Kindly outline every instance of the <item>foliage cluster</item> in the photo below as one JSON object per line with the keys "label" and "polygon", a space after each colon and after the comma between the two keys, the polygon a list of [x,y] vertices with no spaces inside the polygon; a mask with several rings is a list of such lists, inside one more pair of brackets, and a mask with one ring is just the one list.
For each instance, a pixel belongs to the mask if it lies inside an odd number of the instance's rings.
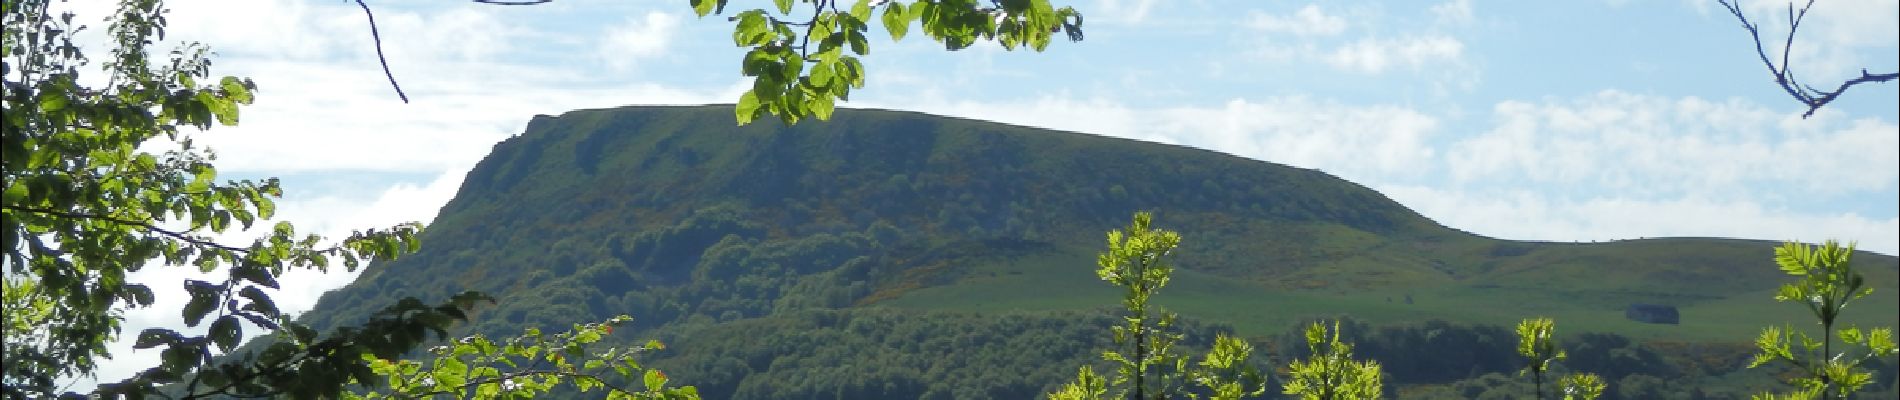
{"label": "foliage cluster", "polygon": [[[1555,336],[1555,322],[1548,318],[1532,318],[1521,321],[1515,329],[1519,339],[1516,349],[1518,355],[1525,357],[1526,363],[1520,374],[1529,374],[1533,376],[1533,390],[1534,398],[1541,399],[1546,398],[1543,389],[1545,376],[1550,375],[1557,362],[1566,358],[1568,353],[1561,349]],[[1560,393],[1565,400],[1576,399],[1594,399],[1602,395],[1605,385],[1600,375],[1592,373],[1572,373],[1564,375],[1557,383],[1556,394]]]}
{"label": "foliage cluster", "polygon": [[[369,368],[387,380],[386,390],[372,386],[365,393],[344,393],[343,398],[359,399],[452,397],[457,398],[529,398],[556,392],[564,382],[573,384],[571,390],[583,393],[603,388],[607,399],[689,400],[700,398],[693,387],[668,388],[669,378],[660,370],[643,368],[634,355],[663,348],[659,341],[651,341],[641,347],[628,350],[612,348],[596,353],[588,349],[632,318],[624,315],[600,323],[574,324],[571,331],[545,336],[538,329],[529,328],[520,335],[497,342],[482,335],[473,335],[428,349],[424,361],[368,357]],[[639,387],[622,386],[603,377],[629,379],[640,376]]]}
{"label": "foliage cluster", "polygon": [[[153,265],[195,267],[202,272],[225,271],[222,279],[184,281],[190,299],[180,314],[189,327],[209,323],[206,335],[186,335],[164,328],[138,332],[136,348],[159,348],[163,362],[128,381],[101,387],[101,394],[139,396],[162,384],[180,383],[212,393],[281,393],[309,396],[333,392],[351,377],[348,370],[326,369],[332,374],[308,374],[303,384],[263,388],[283,381],[281,375],[357,357],[353,352],[398,353],[425,329],[446,327],[465,302],[433,308],[410,302],[395,307],[407,313],[318,342],[313,332],[283,316],[263,289],[279,287],[277,278],[289,268],[325,269],[335,263],[352,270],[368,260],[386,259],[417,250],[418,224],[358,232],[334,243],[314,235],[299,235],[291,224],[280,221],[246,246],[213,242],[212,235],[248,228],[272,218],[281,189],[275,179],[219,181],[211,152],[193,144],[192,132],[238,123],[240,106],[252,103],[256,85],[245,78],[211,76],[206,46],[185,43],[165,56],[154,56],[149,45],[165,38],[164,6],[157,0],[120,1],[107,26],[110,56],[96,69],[74,38],[85,26],[75,24],[72,12],[52,13],[48,0],[5,1],[5,55],[0,57],[6,112],[0,135],[6,191],[0,209],[0,234],[8,279],[23,277],[34,282],[22,295],[43,306],[37,314],[54,324],[34,325],[32,334],[8,336],[9,361],[3,393],[9,397],[54,395],[56,378],[90,374],[105,354],[105,343],[119,334],[123,309],[150,306],[155,300],[151,288],[127,281],[127,275]],[[246,325],[294,337],[283,345],[304,357],[281,357],[276,364],[213,368],[212,355],[236,348]],[[107,79],[82,79],[82,75],[102,70]]]}
{"label": "foliage cluster", "polygon": [[1316,322],[1307,327],[1304,334],[1310,358],[1294,361],[1288,366],[1289,374],[1283,393],[1308,400],[1375,399],[1383,397],[1383,373],[1380,364],[1373,360],[1360,361],[1353,358],[1352,344],[1341,341],[1337,321],[1330,330],[1323,324]]}
{"label": "foliage cluster", "polygon": [[[837,101],[848,100],[851,89],[864,87],[866,71],[858,57],[870,54],[868,32],[870,23],[881,22],[893,41],[904,38],[913,24],[919,25],[923,34],[951,50],[966,48],[980,41],[994,41],[1007,50],[1022,48],[1043,51],[1059,31],[1073,41],[1082,40],[1082,15],[1071,7],[1054,7],[1049,0],[1012,0],[1004,1],[952,0],[887,1],[858,0],[841,10],[842,0],[801,0],[812,5],[808,20],[791,20],[795,9],[793,0],[774,0],[775,9],[753,9],[738,12],[728,19],[736,22],[732,37],[735,45],[750,49],[743,58],[741,72],[753,79],[753,85],[737,101],[733,112],[742,126],[765,114],[777,115],[788,126],[810,115],[824,121],[832,116]],[[693,10],[701,17],[724,12],[728,0],[691,0]]]}
{"label": "foliage cluster", "polygon": [[[1873,289],[1866,286],[1865,277],[1849,264],[1854,253],[1852,244],[1844,246],[1833,240],[1817,246],[1790,242],[1775,249],[1774,260],[1780,270],[1795,278],[1794,282],[1783,284],[1774,296],[1778,302],[1799,302],[1810,311],[1820,327],[1819,339],[1791,326],[1765,328],[1756,342],[1759,352],[1750,363],[1751,368],[1774,362],[1785,362],[1797,368],[1800,375],[1791,382],[1796,387],[1795,391],[1778,395],[1765,393],[1756,395],[1757,399],[1847,399],[1874,381],[1875,373],[1864,368],[1867,361],[1888,359],[1897,353],[1892,326],[1865,330],[1852,326],[1836,330],[1835,326],[1847,305],[1872,293]],[[1834,343],[1836,333],[1844,347],[1836,353]]]}
{"label": "foliage cluster", "polygon": [[1168,256],[1180,244],[1181,236],[1173,231],[1151,228],[1152,213],[1138,211],[1125,229],[1112,230],[1107,234],[1108,250],[1098,255],[1096,276],[1123,290],[1121,322],[1111,328],[1114,347],[1102,353],[1103,359],[1116,365],[1113,373],[1104,379],[1086,364],[1079,369],[1075,381],[1050,394],[1052,398],[1077,400],[1108,398],[1161,399],[1207,396],[1214,399],[1237,399],[1265,392],[1265,379],[1249,361],[1253,346],[1245,341],[1224,334],[1216,336],[1212,347],[1201,362],[1190,366],[1188,359],[1177,353],[1175,346],[1186,336],[1175,328],[1177,315],[1162,310],[1150,311],[1151,300],[1169,282],[1174,270]]}
{"label": "foliage cluster", "polygon": [[[108,57],[96,67],[75,38],[87,28],[46,0],[4,1],[4,54],[0,54],[0,101],[6,109],[0,131],[0,162],[5,188],[0,201],[0,258],[6,283],[6,367],[0,395],[10,399],[67,396],[59,381],[94,374],[109,342],[120,336],[124,310],[154,305],[153,289],[128,277],[148,267],[192,267],[215,278],[183,280],[188,299],[179,314],[185,326],[206,331],[192,335],[165,328],[147,328],[134,335],[134,349],[158,351],[161,362],[121,382],[101,384],[89,395],[110,398],[242,396],[246,397],[336,398],[352,386],[372,383],[371,360],[399,358],[429,339],[444,340],[449,326],[487,297],[478,293],[438,294],[449,301],[432,306],[412,296],[385,302],[325,335],[283,313],[268,294],[289,269],[326,270],[335,264],[349,270],[419,250],[419,223],[359,231],[337,241],[298,232],[291,223],[273,220],[282,190],[277,179],[220,181],[213,152],[194,144],[194,133],[239,123],[240,107],[252,103],[257,86],[247,79],[211,75],[207,46],[190,42],[156,56],[152,46],[165,40],[167,10],[160,0],[122,0],[107,20]],[[235,352],[247,329],[273,337],[243,354]],[[254,229],[259,236],[246,245],[218,242],[215,237]]]}

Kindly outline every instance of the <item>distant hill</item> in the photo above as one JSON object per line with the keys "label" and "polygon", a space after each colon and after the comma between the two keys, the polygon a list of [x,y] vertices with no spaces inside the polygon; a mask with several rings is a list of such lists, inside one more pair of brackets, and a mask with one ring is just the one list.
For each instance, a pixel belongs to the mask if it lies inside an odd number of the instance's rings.
{"label": "distant hill", "polygon": [[[1161,293],[1162,303],[1189,318],[1260,339],[1278,335],[1303,317],[1342,314],[1380,325],[1438,319],[1467,324],[1508,324],[1529,316],[1555,316],[1565,332],[1595,331],[1665,342],[1742,342],[1769,324],[1804,321],[1801,307],[1771,301],[1782,274],[1769,263],[1773,242],[1721,239],[1658,239],[1585,244],[1502,241],[1446,228],[1367,188],[1320,172],[1177,146],[898,111],[840,110],[831,121],[786,127],[769,120],[737,128],[727,106],[587,109],[533,119],[523,134],[500,143],[473,170],[425,234],[421,253],[371,266],[350,286],[328,293],[304,319],[320,327],[349,322],[406,295],[432,299],[476,289],[498,297],[500,305],[478,312],[470,330],[498,334],[631,314],[644,331],[690,349],[695,337],[726,338],[763,327],[829,327],[858,319],[937,327],[919,333],[877,332],[927,344],[957,329],[1000,323],[986,315],[1011,316],[1003,330],[1040,338],[1036,332],[1088,332],[1091,311],[1114,306],[1118,295],[1091,272],[1106,231],[1123,225],[1135,210],[1155,210],[1157,225],[1182,232],[1177,281]],[[935,393],[952,397],[1020,398],[1062,378],[1040,365],[1024,366],[1001,391],[931,385],[961,360],[893,338],[877,357],[921,357],[908,365],[913,376],[870,379],[850,397],[870,398]],[[764,387],[809,389],[812,396],[845,390],[830,383],[746,383],[746,374],[770,374],[781,380],[818,373],[795,365],[817,353],[783,353],[714,359],[674,361],[687,383],[717,381],[726,396],[759,396]],[[1864,253],[1855,256],[1877,293],[1849,310],[1864,323],[1896,325],[1896,257]],[[1010,346],[1059,349],[1037,355],[1056,366],[1093,358],[1098,337],[1050,336]],[[1680,325],[1643,324],[1624,319],[1623,309],[1634,302],[1679,307]],[[992,362],[1025,362],[1010,353]]]}

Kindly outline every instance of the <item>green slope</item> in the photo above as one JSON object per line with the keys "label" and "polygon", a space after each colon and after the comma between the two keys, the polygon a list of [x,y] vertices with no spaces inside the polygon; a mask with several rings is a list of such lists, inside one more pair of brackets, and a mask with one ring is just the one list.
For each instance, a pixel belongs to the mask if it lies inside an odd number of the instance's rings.
{"label": "green slope", "polygon": [[[1802,320],[1798,306],[1772,303],[1767,292],[1784,279],[1769,262],[1772,242],[1719,239],[1662,239],[1584,244],[1519,242],[1480,237],[1441,226],[1370,189],[1318,172],[1176,146],[896,111],[840,110],[831,122],[785,127],[770,121],[735,127],[728,106],[588,109],[533,119],[523,134],[496,145],[426,231],[421,253],[370,267],[350,286],[327,294],[305,319],[320,327],[349,322],[406,295],[435,299],[460,290],[480,290],[500,298],[500,305],[478,312],[471,331],[503,333],[629,314],[655,334],[708,333],[815,310],[914,310],[935,313],[1043,313],[1110,308],[1117,296],[1091,272],[1105,231],[1120,226],[1136,210],[1155,210],[1159,226],[1180,231],[1185,239],[1175,263],[1184,269],[1162,296],[1162,304],[1193,319],[1230,326],[1248,336],[1271,337],[1303,317],[1343,314],[1378,324],[1441,319],[1461,323],[1508,324],[1533,315],[1555,316],[1566,332],[1604,331],[1655,341],[1744,341],[1766,324]],[[1896,325],[1896,257],[1862,253],[1856,257],[1878,294],[1850,311],[1867,324]],[[1621,317],[1630,302],[1681,306],[1684,322],[1677,326],[1637,324]]]}

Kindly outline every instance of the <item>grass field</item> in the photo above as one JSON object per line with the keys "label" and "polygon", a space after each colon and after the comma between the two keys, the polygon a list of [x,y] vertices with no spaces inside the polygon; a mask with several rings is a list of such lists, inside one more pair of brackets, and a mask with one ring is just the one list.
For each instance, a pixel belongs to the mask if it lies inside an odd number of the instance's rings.
{"label": "grass field", "polygon": [[[1748,290],[1720,295],[1703,294],[1684,296],[1621,289],[1603,281],[1580,283],[1577,288],[1509,286],[1524,274],[1513,274],[1497,279],[1476,279],[1402,289],[1354,291],[1276,289],[1263,284],[1178,268],[1173,280],[1156,298],[1161,305],[1188,318],[1233,325],[1242,335],[1263,336],[1283,333],[1300,321],[1315,317],[1346,315],[1377,324],[1419,322],[1434,319],[1473,324],[1512,325],[1525,317],[1546,316],[1557,320],[1563,334],[1591,332],[1615,333],[1643,340],[1706,342],[1748,342],[1766,326],[1784,324],[1813,325],[1813,317],[1799,304],[1774,302],[1771,289]],[[1121,294],[1095,277],[1092,250],[1062,248],[1047,253],[968,266],[962,277],[948,284],[916,289],[875,305],[884,307],[976,311],[1103,309],[1117,307]],[[1865,326],[1897,326],[1900,319],[1900,295],[1890,285],[1851,305],[1843,322]],[[1680,325],[1641,324],[1624,318],[1624,306],[1636,302],[1677,304],[1683,318]],[[1567,276],[1575,273],[1561,271],[1545,275]],[[1878,284],[1880,274],[1868,274]],[[1771,268],[1764,259],[1760,268]]]}

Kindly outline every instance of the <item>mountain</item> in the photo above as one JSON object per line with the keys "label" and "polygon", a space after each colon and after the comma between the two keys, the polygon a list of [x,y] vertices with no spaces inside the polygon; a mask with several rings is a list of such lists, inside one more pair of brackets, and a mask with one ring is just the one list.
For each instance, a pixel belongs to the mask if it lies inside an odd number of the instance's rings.
{"label": "mountain", "polygon": [[[1376,326],[1442,320],[1463,324],[1509,324],[1529,316],[1553,316],[1567,332],[1604,332],[1651,342],[1743,342],[1770,324],[1805,320],[1800,306],[1773,303],[1771,291],[1785,279],[1769,260],[1773,242],[1682,237],[1585,244],[1498,240],[1449,229],[1366,187],[1315,171],[1178,146],[898,111],[840,110],[831,121],[788,127],[769,121],[734,127],[729,106],[601,108],[533,118],[523,134],[501,142],[472,171],[423,236],[422,252],[370,267],[351,285],[326,294],[304,320],[318,327],[349,323],[403,296],[437,299],[467,289],[497,296],[500,305],[478,312],[468,330],[503,335],[529,326],[556,327],[630,313],[641,330],[676,346],[658,363],[717,397],[915,397],[920,393],[958,398],[1032,396],[1093,355],[1107,333],[1100,309],[1116,305],[1118,293],[1093,275],[1094,254],[1104,247],[1104,232],[1123,225],[1135,210],[1152,210],[1158,226],[1182,233],[1176,280],[1160,294],[1161,304],[1197,322],[1193,329],[1228,330],[1266,341],[1303,319],[1341,313]],[[1859,322],[1895,326],[1898,259],[1863,252],[1855,257],[1877,293],[1849,310]],[[1682,311],[1679,325],[1642,324],[1624,319],[1624,308],[1635,303],[1671,305]],[[866,358],[901,360],[892,368],[839,365]],[[838,340],[811,342],[812,335],[834,335]]]}

